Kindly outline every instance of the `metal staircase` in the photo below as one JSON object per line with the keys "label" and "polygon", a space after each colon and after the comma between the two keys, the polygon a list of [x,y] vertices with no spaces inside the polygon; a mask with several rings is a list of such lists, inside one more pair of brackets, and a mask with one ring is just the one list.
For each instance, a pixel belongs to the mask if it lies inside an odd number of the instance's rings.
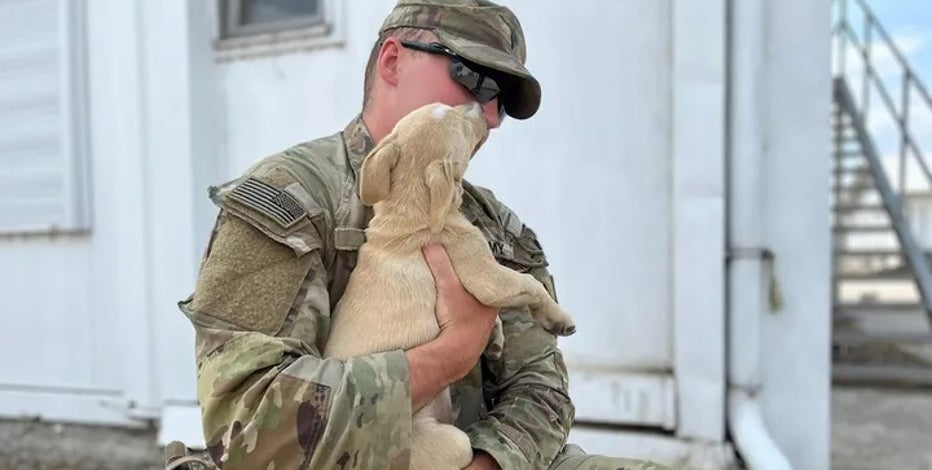
{"label": "metal staircase", "polygon": [[[919,235],[921,226],[914,214],[932,214],[932,206],[912,203],[925,201],[932,192],[932,177],[914,126],[916,113],[932,113],[932,100],[927,90],[864,0],[836,0],[836,19],[833,34],[836,49],[833,98],[833,170],[832,175],[833,269],[833,373],[835,381],[881,382],[932,385],[932,271],[927,251],[932,245],[932,238],[924,243]],[[879,71],[874,56],[892,57],[899,76],[892,80],[888,70]],[[871,102],[880,99],[882,114],[871,115]],[[879,149],[878,142],[896,147]],[[921,185],[917,192],[915,179],[918,175]],[[883,129],[883,118],[890,125]]]}

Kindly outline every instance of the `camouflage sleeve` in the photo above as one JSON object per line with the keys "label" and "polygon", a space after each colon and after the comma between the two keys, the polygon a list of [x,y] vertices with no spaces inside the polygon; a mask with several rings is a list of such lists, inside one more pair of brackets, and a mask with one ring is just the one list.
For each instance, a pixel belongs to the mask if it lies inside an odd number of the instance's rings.
{"label": "camouflage sleeve", "polygon": [[[411,405],[408,364],[401,350],[344,361],[322,359],[320,353],[328,332],[330,306],[314,211],[293,207],[296,200],[283,191],[291,182],[287,176],[270,173],[251,178],[254,191],[246,191],[241,181],[239,198],[229,196],[230,187],[214,195],[223,209],[204,258],[194,294],[180,305],[196,330],[197,390],[205,438],[212,460],[223,469],[343,468],[382,468],[405,467],[411,424]],[[274,211],[265,218],[263,210]]]}
{"label": "camouflage sleeve", "polygon": [[[519,468],[547,468],[564,445],[574,418],[575,409],[568,396],[568,376],[564,361],[554,336],[548,333],[533,320],[527,308],[505,310],[500,315],[503,322],[504,345],[500,359],[488,359],[489,378],[486,393],[492,397],[492,407],[484,418],[470,425],[466,430],[475,449],[483,450],[495,458],[504,469]],[[526,271],[542,282],[555,299],[553,280],[546,268],[542,252],[532,231],[525,227],[515,249],[516,267]]]}

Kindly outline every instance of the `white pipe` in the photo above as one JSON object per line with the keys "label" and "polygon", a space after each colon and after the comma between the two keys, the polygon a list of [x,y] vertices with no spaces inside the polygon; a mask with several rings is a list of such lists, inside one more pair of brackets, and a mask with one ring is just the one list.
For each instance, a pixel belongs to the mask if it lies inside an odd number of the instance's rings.
{"label": "white pipe", "polygon": [[729,242],[728,373],[729,381],[728,404],[728,425],[736,447],[750,469],[791,469],[789,462],[772,439],[762,416],[759,394],[761,388],[760,369],[760,320],[765,311],[762,217],[763,207],[763,183],[762,172],[764,145],[763,123],[764,107],[762,96],[765,19],[764,14],[765,0],[731,0],[730,78],[729,131]]}
{"label": "white pipe", "polygon": [[729,390],[729,424],[736,445],[747,467],[752,470],[765,469],[792,469],[792,466],[768,433],[761,414],[760,405],[757,398],[747,393],[742,388],[734,387]]}

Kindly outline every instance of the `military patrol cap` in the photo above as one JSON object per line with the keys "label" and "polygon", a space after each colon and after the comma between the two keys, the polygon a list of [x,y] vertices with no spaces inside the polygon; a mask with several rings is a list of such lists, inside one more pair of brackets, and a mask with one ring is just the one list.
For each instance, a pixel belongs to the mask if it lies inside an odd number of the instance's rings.
{"label": "military patrol cap", "polygon": [[402,27],[428,29],[437,35],[441,43],[465,59],[505,74],[511,79],[504,86],[504,107],[507,114],[517,119],[526,119],[535,114],[539,107],[541,98],[541,89],[539,83],[526,68],[526,48],[524,35],[520,23],[511,10],[487,0],[399,0],[384,22],[379,31],[380,36],[389,30]]}

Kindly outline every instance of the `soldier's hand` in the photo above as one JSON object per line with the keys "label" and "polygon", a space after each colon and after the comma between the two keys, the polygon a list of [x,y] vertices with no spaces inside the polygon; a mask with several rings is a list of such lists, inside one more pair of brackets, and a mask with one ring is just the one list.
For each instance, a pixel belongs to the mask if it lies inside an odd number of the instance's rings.
{"label": "soldier's hand", "polygon": [[442,245],[432,245],[422,248],[425,258],[433,274],[437,288],[437,298],[436,315],[441,331],[441,337],[446,337],[459,347],[453,349],[462,353],[466,369],[463,373],[467,373],[473,366],[485,348],[498,314],[498,309],[484,305],[464,288],[454,270],[446,251]]}
{"label": "soldier's hand", "polygon": [[501,468],[497,462],[488,454],[482,451],[476,451],[473,459],[469,466],[465,467],[465,470],[501,470]]}

